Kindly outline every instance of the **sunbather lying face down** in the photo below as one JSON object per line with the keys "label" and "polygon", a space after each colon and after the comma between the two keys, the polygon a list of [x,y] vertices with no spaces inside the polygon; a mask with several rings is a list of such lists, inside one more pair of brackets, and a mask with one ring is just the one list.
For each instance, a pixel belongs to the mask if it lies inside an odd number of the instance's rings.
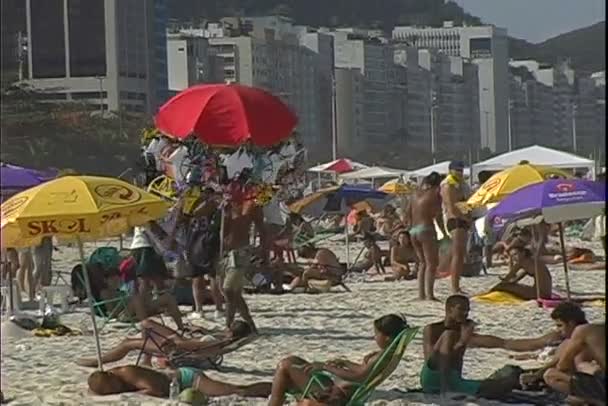
{"label": "sunbather lying face down", "polygon": [[[287,391],[303,391],[314,371],[323,370],[335,375],[336,381],[329,378],[324,379],[323,387],[313,387],[313,396],[319,401],[326,404],[336,406],[345,404],[354,389],[354,383],[362,383],[370,373],[377,359],[381,355],[381,351],[376,351],[365,356],[362,363],[358,364],[344,359],[338,359],[322,363],[315,362],[311,363],[301,358],[291,356],[282,360],[277,367],[273,381],[269,406],[283,405]],[[383,351],[404,329],[408,328],[406,321],[399,316],[391,314],[380,318],[374,321],[374,337],[378,347]]]}
{"label": "sunbather lying face down", "polygon": [[[150,319],[142,321],[142,328],[151,337],[147,341],[143,336],[136,338],[126,338],[115,348],[102,355],[102,360],[104,364],[118,361],[124,358],[132,351],[139,351],[143,349],[146,356],[143,360],[143,365],[151,365],[151,355],[164,356],[174,351],[195,352],[202,358],[212,357],[227,344],[251,334],[252,330],[249,324],[239,320],[233,322],[230,329],[222,334],[214,336],[207,335],[199,339],[189,339],[184,337],[177,332]],[[81,366],[98,367],[98,362],[96,358],[80,358],[75,362]],[[199,332],[207,333],[200,329]]]}
{"label": "sunbather lying face down", "polygon": [[147,368],[131,365],[113,368],[103,372],[97,371],[91,374],[88,379],[88,385],[91,391],[98,395],[108,395],[131,392],[136,392],[155,397],[165,398],[169,396],[169,389],[172,381],[176,376],[180,391],[191,388],[211,397],[218,396],[238,395],[245,397],[268,397],[271,390],[272,383],[260,383],[249,385],[235,385],[210,379],[199,370],[191,368],[182,368],[166,373],[156,371]]}

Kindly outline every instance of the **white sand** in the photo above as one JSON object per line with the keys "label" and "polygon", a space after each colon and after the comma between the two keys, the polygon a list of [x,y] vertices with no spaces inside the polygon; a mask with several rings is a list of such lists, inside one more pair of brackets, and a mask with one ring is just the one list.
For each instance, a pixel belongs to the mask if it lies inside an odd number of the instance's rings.
{"label": "white sand", "polygon": [[[330,358],[343,357],[357,361],[374,349],[372,320],[387,313],[403,313],[411,325],[420,326],[442,319],[443,304],[416,301],[416,281],[393,283],[383,282],[369,277],[367,282],[349,283],[352,293],[335,292],[317,295],[293,294],[279,296],[255,295],[246,297],[263,337],[235,353],[226,356],[220,372],[208,371],[209,376],[231,382],[246,383],[271,380],[277,361],[293,353],[314,362]],[[81,405],[88,404],[161,405],[169,402],[134,394],[106,397],[95,397],[88,394],[86,380],[92,369],[76,366],[75,358],[95,355],[93,336],[75,337],[2,339],[1,384],[5,398],[14,398],[10,405]],[[472,303],[471,317],[478,322],[480,332],[505,337],[527,337],[543,334],[553,327],[548,310],[544,310],[531,303],[502,306]],[[419,387],[418,375],[423,359],[420,334],[406,351],[405,358],[397,370],[376,392],[370,405],[438,404],[438,397],[399,393],[391,389],[407,390]],[[464,375],[471,378],[482,378],[507,363],[516,363],[506,351],[473,349],[466,353]],[[571,291],[604,294],[605,271],[571,271]],[[493,268],[489,276],[464,279],[463,288],[470,293],[480,293],[497,282],[497,274],[504,273],[505,269]],[[72,248],[63,248],[53,265],[55,269],[69,270],[77,262],[77,251]],[[125,337],[124,329],[106,328],[102,334],[102,348],[107,350]],[[266,400],[230,398],[215,399],[211,404],[234,405],[265,405]],[[85,315],[83,308],[74,313],[62,316],[62,323],[78,328]],[[605,307],[586,307],[589,321],[605,321]],[[564,292],[565,286],[562,267],[554,265],[552,272],[557,289]],[[448,279],[437,281],[436,290],[439,299],[448,297]],[[468,402],[452,401],[454,405],[499,404],[472,400]],[[137,354],[133,354],[119,364],[134,363]],[[344,253],[340,242],[329,242],[331,246]],[[207,326],[220,326],[214,321],[204,321]],[[358,250],[352,249],[351,262]],[[596,244],[590,244],[595,250],[601,248]]]}

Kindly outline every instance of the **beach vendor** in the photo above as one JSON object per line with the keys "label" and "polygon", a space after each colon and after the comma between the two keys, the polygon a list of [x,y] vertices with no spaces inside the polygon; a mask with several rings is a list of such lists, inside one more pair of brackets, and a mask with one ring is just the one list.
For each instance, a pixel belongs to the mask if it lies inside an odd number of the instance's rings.
{"label": "beach vendor", "polygon": [[255,203],[255,187],[246,184],[248,179],[242,173],[238,180],[232,182],[229,188],[230,197],[224,210],[224,225],[223,256],[220,260],[219,269],[223,282],[223,291],[226,301],[226,326],[228,327],[232,324],[237,311],[244,320],[250,324],[254,332],[257,332],[255,325],[250,313],[249,308],[243,296],[243,291],[246,275],[251,265],[251,258],[254,250],[250,242],[252,224],[260,237],[260,244],[262,248],[262,262],[268,265],[269,244],[264,223],[263,207]]}
{"label": "beach vendor", "polygon": [[[214,334],[201,328],[194,330],[182,330],[181,333],[158,323],[151,319],[144,319],[141,324],[142,329],[153,339],[146,340],[143,331],[140,337],[130,337],[125,339],[109,351],[103,354],[101,358],[104,364],[122,360],[132,352],[144,350],[143,365],[151,366],[151,359],[153,355],[164,357],[170,350],[174,351],[193,352],[200,358],[211,357],[225,346],[235,341],[248,336],[252,333],[251,327],[246,323],[240,320],[234,321],[228,330],[219,334]],[[79,365],[89,367],[98,367],[98,361],[96,357],[92,358],[85,357],[75,361]],[[198,338],[186,338],[183,333],[200,334]]]}
{"label": "beach vendor", "polygon": [[294,356],[287,357],[280,361],[275,373],[272,385],[272,391],[268,405],[273,406],[283,405],[287,391],[304,391],[312,373],[316,370],[323,370],[335,375],[336,379],[328,378],[324,380],[322,389],[317,386],[312,389],[315,399],[325,404],[336,406],[344,405],[355,388],[354,383],[362,383],[371,371],[382,352],[402,331],[408,328],[407,320],[394,314],[390,314],[374,320],[374,339],[379,349],[365,356],[362,363],[357,363],[342,359],[333,360],[323,363],[311,363],[301,358]]}
{"label": "beach vendor", "polygon": [[433,172],[422,179],[420,188],[416,192],[408,208],[406,216],[408,222],[411,226],[409,231],[416,254],[420,263],[418,275],[418,298],[422,300],[436,300],[434,294],[434,287],[435,277],[439,260],[439,249],[435,226],[435,222],[443,230],[444,226],[441,207],[442,203],[440,193],[441,177],[437,172]]}
{"label": "beach vendor", "polygon": [[160,372],[149,368],[132,365],[126,365],[113,368],[107,371],[95,371],[88,377],[88,386],[95,395],[109,395],[133,392],[155,397],[166,398],[170,397],[170,388],[173,380],[178,386],[178,393],[188,389],[192,389],[206,396],[213,397],[235,395],[243,397],[256,397],[267,398],[271,390],[271,383],[259,383],[248,385],[236,385],[211,379],[200,370],[188,367],[183,367],[171,372]]}
{"label": "beach vendor", "polygon": [[423,345],[425,361],[420,376],[423,393],[439,393],[454,392],[493,399],[497,399],[507,394],[519,386],[519,376],[509,376],[499,379],[471,380],[463,378],[462,371],[464,356],[467,348],[499,348],[514,351],[531,351],[542,348],[557,338],[557,332],[552,332],[540,338],[532,339],[505,339],[488,335],[482,335],[475,332],[475,323],[468,318],[470,308],[469,299],[462,295],[451,295],[445,302],[445,318],[438,322],[427,325],[423,332]]}
{"label": "beach vendor", "polygon": [[451,240],[451,259],[450,263],[451,283],[452,294],[462,293],[460,286],[460,279],[464,266],[466,251],[466,246],[468,235],[468,231],[472,223],[470,217],[459,208],[458,203],[466,202],[470,194],[470,190],[464,179],[464,170],[465,164],[461,161],[452,161],[449,165],[449,175],[441,182],[441,194],[443,205],[445,229]]}

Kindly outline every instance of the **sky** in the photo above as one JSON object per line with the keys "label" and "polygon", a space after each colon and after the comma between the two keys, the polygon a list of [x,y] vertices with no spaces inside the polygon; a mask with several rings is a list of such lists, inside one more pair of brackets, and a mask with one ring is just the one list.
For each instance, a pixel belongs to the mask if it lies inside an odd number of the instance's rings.
{"label": "sky", "polygon": [[566,32],[591,25],[605,19],[606,0],[454,0],[469,13],[479,17],[485,22],[501,27],[507,28],[509,36],[524,39],[533,43],[537,43]]}

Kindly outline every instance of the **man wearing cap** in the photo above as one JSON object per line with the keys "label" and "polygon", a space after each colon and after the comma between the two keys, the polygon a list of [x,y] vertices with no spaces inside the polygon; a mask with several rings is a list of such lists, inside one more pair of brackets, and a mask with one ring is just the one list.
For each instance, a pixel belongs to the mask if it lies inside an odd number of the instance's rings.
{"label": "man wearing cap", "polygon": [[464,179],[463,171],[465,166],[462,161],[452,161],[449,165],[449,175],[441,182],[441,195],[443,203],[443,212],[447,235],[451,238],[450,268],[452,293],[462,293],[460,286],[460,275],[462,274],[466,252],[467,233],[470,226],[471,222],[466,213],[462,211],[461,206],[468,198],[470,194],[470,190]]}

